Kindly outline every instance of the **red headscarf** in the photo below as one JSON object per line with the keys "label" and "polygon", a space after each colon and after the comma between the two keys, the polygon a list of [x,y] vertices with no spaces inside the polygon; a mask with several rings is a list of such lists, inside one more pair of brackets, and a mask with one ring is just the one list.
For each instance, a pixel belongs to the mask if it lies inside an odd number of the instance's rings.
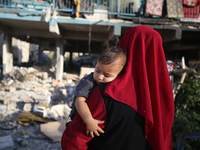
{"label": "red headscarf", "polygon": [[162,39],[159,33],[153,29],[149,27],[145,26],[136,26],[127,31],[123,36],[121,40],[120,47],[126,49],[128,53],[128,60],[125,69],[125,73],[117,78],[106,87],[105,93],[113,98],[118,101],[126,104],[130,106],[136,110],[140,114],[145,118],[145,135],[147,140],[153,149],[154,150],[172,150],[172,141],[171,128],[173,123],[174,115],[174,104],[172,88],[167,68],[166,61],[162,45]]}

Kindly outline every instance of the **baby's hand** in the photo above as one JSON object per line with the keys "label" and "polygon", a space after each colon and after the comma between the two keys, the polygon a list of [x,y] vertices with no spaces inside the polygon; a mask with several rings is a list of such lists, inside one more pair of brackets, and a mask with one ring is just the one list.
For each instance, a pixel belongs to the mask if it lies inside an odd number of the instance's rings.
{"label": "baby's hand", "polygon": [[91,136],[93,139],[94,135],[99,136],[100,136],[99,131],[100,133],[104,133],[104,132],[98,125],[98,124],[102,124],[106,121],[97,120],[93,118],[86,124],[86,134],[87,136]]}

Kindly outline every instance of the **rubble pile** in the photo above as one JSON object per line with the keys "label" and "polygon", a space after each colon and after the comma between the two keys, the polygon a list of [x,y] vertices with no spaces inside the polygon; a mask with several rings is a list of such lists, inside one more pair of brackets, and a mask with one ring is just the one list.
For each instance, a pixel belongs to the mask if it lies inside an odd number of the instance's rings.
{"label": "rubble pile", "polygon": [[[62,81],[55,80],[55,71],[44,67],[40,67],[35,67],[25,68],[19,67],[14,67],[12,72],[4,76],[4,79],[0,83],[0,149],[18,149],[23,150],[27,149],[32,150],[36,148],[40,150],[48,150],[52,149],[56,150],[61,149],[60,142],[60,138],[63,130],[64,130],[66,122],[70,121],[69,116],[70,111],[73,98],[73,93],[76,85],[79,81],[78,75],[64,73]],[[62,130],[59,129],[62,127]]]}

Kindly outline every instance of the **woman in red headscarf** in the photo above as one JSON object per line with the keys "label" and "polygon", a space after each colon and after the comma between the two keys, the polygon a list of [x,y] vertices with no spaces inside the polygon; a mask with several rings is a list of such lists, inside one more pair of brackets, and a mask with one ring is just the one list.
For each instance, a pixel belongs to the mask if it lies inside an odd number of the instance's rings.
{"label": "woman in red headscarf", "polygon": [[101,150],[124,150],[172,150],[172,140],[171,129],[174,117],[174,105],[172,88],[166,64],[166,61],[162,45],[162,39],[159,33],[147,26],[136,26],[127,31],[123,36],[121,40],[120,47],[126,49],[128,53],[128,60],[123,73],[110,83],[100,84],[97,86],[87,100],[88,105],[94,118],[100,120],[105,120],[104,124],[98,125],[106,132],[98,136],[93,138],[86,136],[85,125],[78,113],[74,117],[73,121],[69,123],[64,132],[62,138],[62,150],[84,150],[88,149]]}

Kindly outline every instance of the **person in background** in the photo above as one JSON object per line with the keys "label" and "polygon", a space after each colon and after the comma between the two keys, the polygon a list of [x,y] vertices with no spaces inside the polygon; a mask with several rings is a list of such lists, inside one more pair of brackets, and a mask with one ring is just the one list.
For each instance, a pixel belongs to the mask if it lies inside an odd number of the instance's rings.
{"label": "person in background", "polygon": [[63,150],[112,150],[110,149],[119,150],[134,150],[132,149],[141,150],[172,150],[172,135],[171,130],[174,117],[174,105],[172,85],[171,85],[164,52],[162,45],[162,39],[159,33],[150,27],[141,25],[139,26],[133,27],[125,33],[121,39],[119,47],[127,50],[127,62],[123,71],[116,79],[109,83],[101,83],[96,86],[88,98],[87,103],[93,118],[106,121],[102,124],[99,124],[99,127],[104,130],[104,133],[100,133],[100,136],[96,136],[93,138],[85,135],[86,130],[83,121],[77,112],[73,120],[68,125],[63,133],[61,145]]}
{"label": "person in background", "polygon": [[80,13],[81,1],[82,0],[71,0],[72,6],[72,10],[71,17],[72,17],[75,18],[73,17],[79,18],[80,16],[79,11]]}
{"label": "person in background", "polygon": [[114,80],[121,72],[126,62],[126,52],[124,49],[117,47],[113,47],[105,49],[98,58],[95,68],[94,72],[93,72],[81,79],[79,83],[76,88],[75,95],[75,100],[72,105],[72,110],[70,116],[73,121],[73,119],[77,109],[79,114],[83,120],[86,125],[86,134],[89,136],[94,137],[94,135],[99,136],[99,132],[104,134],[104,132],[98,125],[98,124],[102,124],[105,122],[102,120],[97,120],[93,118],[89,109],[87,105],[86,100],[89,96],[92,91],[97,85],[97,84],[104,83],[108,83]]}

